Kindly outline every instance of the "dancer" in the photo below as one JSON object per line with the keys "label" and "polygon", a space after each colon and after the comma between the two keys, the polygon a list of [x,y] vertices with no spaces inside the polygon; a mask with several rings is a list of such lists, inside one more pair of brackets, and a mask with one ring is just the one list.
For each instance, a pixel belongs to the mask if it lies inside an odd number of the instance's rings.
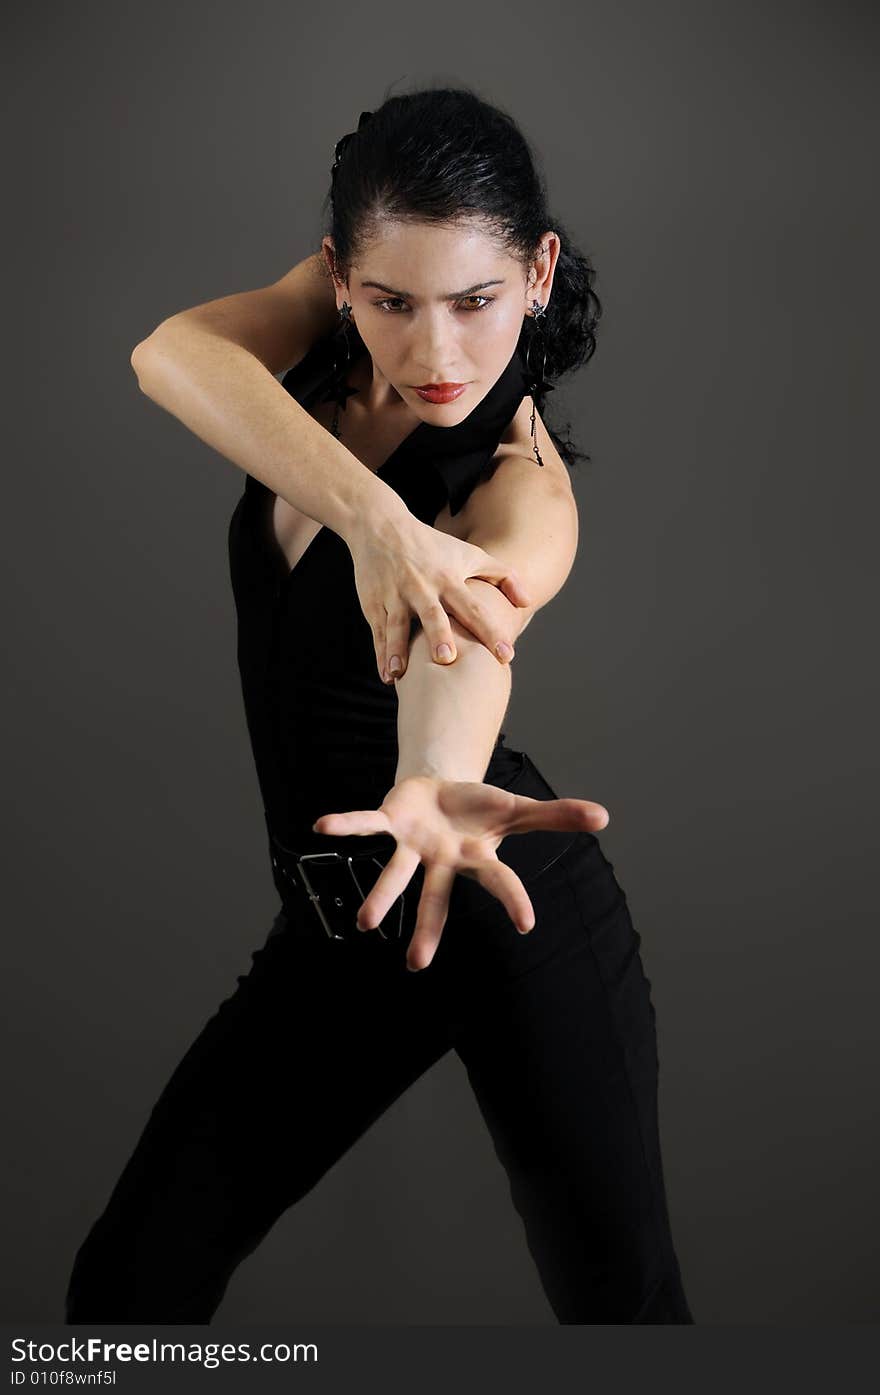
{"label": "dancer", "polygon": [[[626,899],[596,837],[609,819],[601,803],[557,795],[526,752],[509,749],[501,727],[511,691],[510,647],[567,580],[577,546],[577,514],[568,471],[579,452],[545,425],[540,409],[556,378],[588,361],[600,312],[591,267],[549,212],[530,149],[512,118],[466,89],[434,88],[388,98],[335,147],[328,231],[322,243],[325,295],[309,261],[273,289],[198,307],[162,325],[132,356],[143,390],[246,472],[228,536],[244,706],[265,817],[269,864],[281,904],[267,937],[167,1082],[106,1205],[77,1252],[67,1295],[66,1322],[210,1322],[239,1263],[404,1091],[450,1050],[464,1063],[550,1305],[559,1323],[692,1323],[670,1229],[658,1136],[656,1019]],[[556,718],[549,697],[534,738]],[[299,308],[290,288],[310,288]]]}

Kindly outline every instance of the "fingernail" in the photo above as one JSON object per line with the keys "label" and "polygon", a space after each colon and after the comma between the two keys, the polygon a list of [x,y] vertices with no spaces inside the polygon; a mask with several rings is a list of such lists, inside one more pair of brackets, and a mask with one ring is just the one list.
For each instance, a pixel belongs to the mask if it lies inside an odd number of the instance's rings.
{"label": "fingernail", "polygon": [[437,649],[437,657],[443,660],[449,660],[452,656],[452,650],[448,643],[441,643]]}
{"label": "fingernail", "polygon": [[508,660],[513,657],[514,651],[508,643],[502,641],[495,645],[495,653],[503,660]]}
{"label": "fingernail", "polygon": [[395,674],[400,671],[402,666],[400,658],[396,655],[391,658],[389,665],[390,673]]}
{"label": "fingernail", "polygon": [[407,970],[411,972],[418,972],[418,966],[411,964],[407,959],[406,964]]}

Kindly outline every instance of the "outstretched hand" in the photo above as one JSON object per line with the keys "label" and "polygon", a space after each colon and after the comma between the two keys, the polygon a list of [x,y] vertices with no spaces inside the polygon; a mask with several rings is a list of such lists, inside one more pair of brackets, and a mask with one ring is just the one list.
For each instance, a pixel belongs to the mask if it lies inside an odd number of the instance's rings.
{"label": "outstretched hand", "polygon": [[425,871],[415,927],[407,954],[408,968],[425,968],[432,960],[444,928],[456,872],[473,877],[503,904],[518,932],[526,933],[534,927],[535,917],[530,899],[517,873],[496,857],[496,849],[506,835],[536,830],[597,831],[608,825],[608,811],[599,803],[571,798],[539,800],[479,782],[447,780],[429,776],[408,776],[393,786],[378,809],[325,814],[312,825],[315,832],[336,836],[391,834],[398,845],[357,914],[358,929],[377,927],[423,862]]}

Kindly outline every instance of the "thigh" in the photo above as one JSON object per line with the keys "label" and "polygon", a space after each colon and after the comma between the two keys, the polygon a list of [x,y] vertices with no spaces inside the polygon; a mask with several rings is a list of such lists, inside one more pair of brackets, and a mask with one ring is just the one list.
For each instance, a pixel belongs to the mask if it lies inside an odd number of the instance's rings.
{"label": "thigh", "polygon": [[485,939],[491,952],[460,1021],[455,1043],[492,1136],[549,1300],[561,1322],[690,1322],[670,1232],[660,1153],[657,1107],[658,1064],[655,1013],[626,899],[594,834],[583,834],[557,863],[528,887],[537,917],[532,933],[522,938],[493,917]]}
{"label": "thigh", "polygon": [[432,1011],[427,990],[377,938],[339,942],[279,914],[264,945],[252,954],[252,967],[201,1030],[165,1086],[103,1212],[77,1253],[67,1304],[67,1320],[206,1321],[219,1302],[235,1265],[253,1250],[283,1210],[304,1195],[402,1091],[451,1046],[440,1017]]}

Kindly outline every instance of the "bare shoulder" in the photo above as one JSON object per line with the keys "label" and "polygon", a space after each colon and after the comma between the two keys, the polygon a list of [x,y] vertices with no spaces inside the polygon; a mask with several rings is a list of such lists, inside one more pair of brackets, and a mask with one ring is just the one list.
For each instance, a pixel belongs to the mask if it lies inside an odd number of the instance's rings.
{"label": "bare shoulder", "polygon": [[526,459],[536,464],[534,449],[536,443],[545,469],[549,472],[546,477],[571,489],[571,482],[568,469],[554,444],[539,412],[535,409],[535,437],[531,435],[532,399],[526,395],[501,438],[493,458],[493,474],[500,467],[512,461]]}
{"label": "bare shoulder", "polygon": [[[516,488],[518,480],[531,476],[530,471],[537,468],[531,432],[532,399],[526,395],[499,441],[484,476],[474,488],[458,513],[452,516],[447,503],[435,520],[434,528],[465,540],[498,492]],[[543,465],[542,479],[548,484],[553,483],[574,501],[570,475],[539,414],[536,410],[535,417],[536,438]]]}
{"label": "bare shoulder", "polygon": [[[508,500],[520,490],[526,491],[530,504],[540,507],[544,500],[551,501],[563,496],[572,510],[576,509],[569,470],[553,442],[539,413],[535,411],[535,437],[531,433],[532,398],[526,397],[499,442],[486,473],[471,493],[460,513],[462,536],[466,536],[473,527],[480,524],[488,511],[496,511],[505,496]],[[534,447],[536,443],[543,465],[538,467]]]}

